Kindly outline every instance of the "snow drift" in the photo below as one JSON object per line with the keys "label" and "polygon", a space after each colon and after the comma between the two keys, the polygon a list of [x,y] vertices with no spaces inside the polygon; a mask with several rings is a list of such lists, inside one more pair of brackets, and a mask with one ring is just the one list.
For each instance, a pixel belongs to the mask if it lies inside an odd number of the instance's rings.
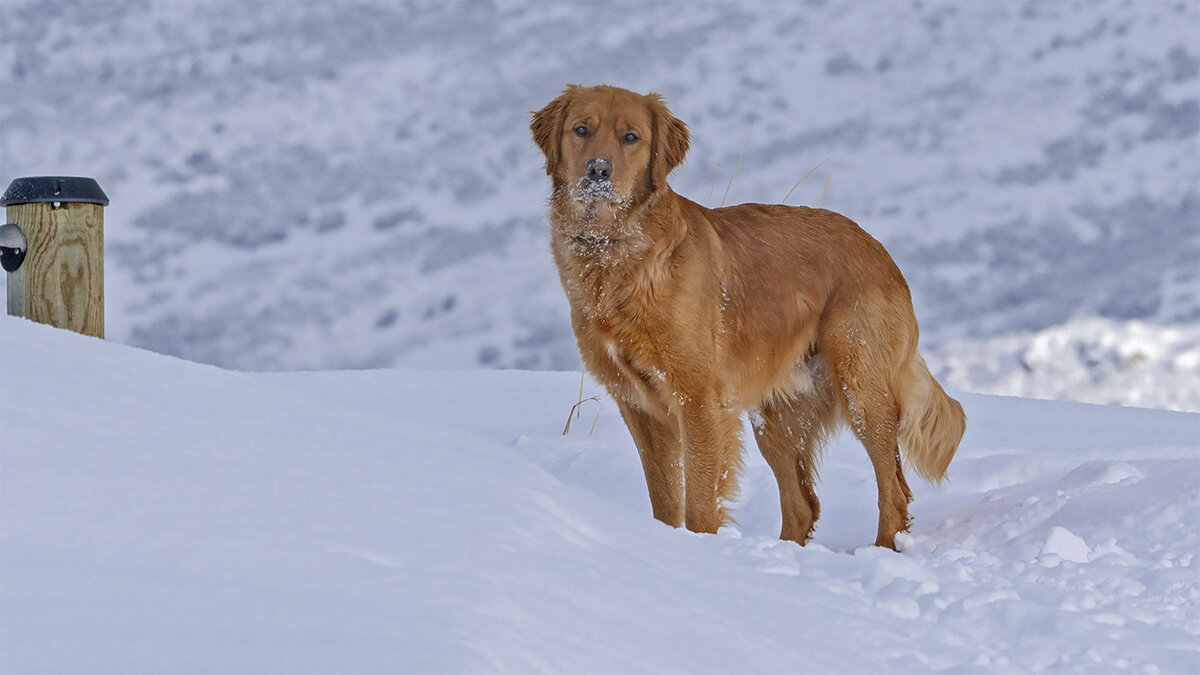
{"label": "snow drift", "polygon": [[656,672],[912,671],[916,669],[1182,672],[1195,669],[1200,628],[1200,415],[963,394],[969,429],[942,491],[915,482],[914,528],[900,553],[869,547],[875,527],[874,481],[862,449],[848,437],[832,442],[819,489],[825,513],[808,548],[780,541],[777,496],[769,468],[751,453],[734,526],[708,537],[668,528],[651,519],[635,450],[612,404],[602,402],[594,436],[583,423],[562,437],[562,420],[578,391],[579,374],[506,371],[370,371],[264,375],[229,372],[0,316],[0,671],[9,672],[391,671]]}

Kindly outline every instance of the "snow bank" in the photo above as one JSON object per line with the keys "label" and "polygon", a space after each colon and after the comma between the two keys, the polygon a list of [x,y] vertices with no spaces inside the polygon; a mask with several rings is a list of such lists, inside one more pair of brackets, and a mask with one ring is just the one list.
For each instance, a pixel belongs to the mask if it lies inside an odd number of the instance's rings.
{"label": "snow bank", "polygon": [[489,371],[377,371],[264,375],[228,372],[0,316],[0,672],[491,672],[908,672],[927,669],[1182,672],[1197,667],[1200,591],[1195,557],[1200,539],[1200,415],[964,395],[970,427],[944,490],[916,483],[915,524],[900,553],[868,547],[875,529],[873,481],[862,449],[842,437],[833,443],[822,476],[823,519],[809,547],[778,541],[777,495],[768,467],[750,454],[735,526],[709,537],[668,528],[651,519],[635,452],[612,403],[604,402],[593,437],[582,423],[566,438],[559,431],[578,390],[578,374]]}

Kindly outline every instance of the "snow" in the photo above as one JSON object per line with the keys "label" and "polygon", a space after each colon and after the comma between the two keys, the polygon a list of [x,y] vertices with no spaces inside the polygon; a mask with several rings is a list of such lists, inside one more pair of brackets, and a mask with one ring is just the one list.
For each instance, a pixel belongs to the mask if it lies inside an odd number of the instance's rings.
{"label": "snow", "polygon": [[[244,2],[53,3],[4,0],[0,15],[0,182],[22,175],[94,175],[106,191],[106,343],[0,316],[0,672],[623,672],[1200,671],[1200,539],[1200,213],[1198,5],[1185,2],[991,3],[657,3],[576,8],[538,3]],[[613,404],[589,381],[583,418],[559,435],[580,384],[576,346],[547,245],[543,160],[528,136],[528,117],[572,81],[660,91],[693,132],[689,160],[670,177],[678,192],[700,201],[738,165],[728,202],[775,201],[824,158],[830,158],[788,200],[846,212],[886,245],[911,284],[929,366],[967,407],[968,432],[944,489],[915,483],[914,531],[897,539],[903,553],[875,549],[874,478],[861,448],[846,435],[833,440],[822,473],[823,517],[808,548],[778,541],[778,497],[770,469],[749,450],[734,525],[711,537],[670,529],[652,520],[637,454]]]}
{"label": "snow", "polygon": [[[779,201],[805,173],[830,158],[790,195],[790,204],[828,207],[850,216],[887,246],[911,285],[926,347],[1046,331],[1092,316],[1120,323],[1138,319],[1149,333],[1200,323],[1200,51],[1200,4],[1186,1],[1004,2],[719,2],[593,3],[585,10],[530,0],[400,3],[381,0],[322,2],[3,0],[0,10],[0,184],[20,175],[94,175],[113,201],[105,211],[107,336],[116,341],[223,367],[260,371],[394,367],[578,369],[566,304],[546,244],[544,160],[529,136],[528,118],[572,82],[659,91],[693,133],[688,159],[670,176],[673,188],[694,200],[720,202],[737,165],[727,203]],[[1021,395],[1080,397],[1049,385]],[[986,380],[956,385],[966,390],[994,391]],[[1182,405],[1147,398],[1126,405]]]}
{"label": "snow", "polygon": [[1051,531],[1049,537],[1043,546],[1041,552],[1042,560],[1047,555],[1057,556],[1058,561],[1049,560],[1043,564],[1049,567],[1055,567],[1059,561],[1068,561],[1076,563],[1088,563],[1091,550],[1084,539],[1063,527],[1055,526]]}
{"label": "snow", "polygon": [[949,340],[929,354],[929,361],[937,377],[949,386],[987,393],[1200,412],[1200,323],[1154,326],[1138,321],[1121,322],[1095,317],[1076,319],[1042,331],[1012,333],[979,340]]}
{"label": "snow", "polygon": [[261,374],[232,372],[0,316],[0,672],[697,672],[996,672],[1195,672],[1200,666],[1200,414],[962,394],[968,432],[942,489],[914,481],[913,531],[900,539],[901,553],[871,547],[876,515],[872,473],[862,448],[845,435],[833,440],[822,474],[823,517],[809,547],[778,541],[778,499],[769,467],[750,451],[734,525],[708,536],[669,528],[652,519],[635,450],[612,402],[602,396],[594,435],[588,418],[561,436],[564,416],[579,395],[578,372],[411,370]]}

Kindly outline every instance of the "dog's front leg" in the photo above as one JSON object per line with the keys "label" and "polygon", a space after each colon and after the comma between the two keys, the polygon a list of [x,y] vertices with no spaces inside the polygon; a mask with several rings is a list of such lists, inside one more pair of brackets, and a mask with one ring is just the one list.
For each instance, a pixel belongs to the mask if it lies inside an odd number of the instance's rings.
{"label": "dog's front leg", "polygon": [[706,396],[691,399],[683,398],[679,411],[684,449],[685,521],[688,529],[695,532],[715,533],[723,524],[732,521],[723,504],[736,496],[738,475],[741,467],[740,424],[739,416],[722,404],[717,396]]}
{"label": "dog's front leg", "polygon": [[617,399],[617,404],[636,445],[642,463],[654,517],[673,527],[680,527],[684,521],[683,498],[683,471],[680,440],[675,425],[665,422],[626,402]]}

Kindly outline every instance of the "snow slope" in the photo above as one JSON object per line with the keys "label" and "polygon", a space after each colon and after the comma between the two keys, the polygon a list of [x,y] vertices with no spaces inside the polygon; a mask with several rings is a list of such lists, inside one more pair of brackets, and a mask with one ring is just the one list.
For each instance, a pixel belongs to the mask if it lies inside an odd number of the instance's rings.
{"label": "snow slope", "polygon": [[1079,316],[1144,321],[1148,330],[1200,320],[1200,51],[1200,4],[1177,0],[1026,2],[664,2],[548,3],[531,0],[418,2],[189,0],[122,2],[7,0],[0,4],[0,182],[21,175],[74,173],[95,176],[113,200],[106,212],[108,333],[112,339],[202,362],[249,370],[409,366],[574,369],[578,364],[564,302],[545,244],[543,161],[527,136],[528,111],[538,109],[568,82],[607,83],[662,92],[693,131],[692,152],[671,179],[678,192],[705,203],[720,162],[714,205],[720,198],[752,121],[757,120],[728,200],[774,202],[823,158],[832,159],[793,194],[790,204],[815,204],[834,169],[823,205],[850,215],[887,245],[911,283],[927,344],[1051,329]]}
{"label": "snow slope", "polygon": [[936,377],[947,386],[984,393],[1200,412],[1200,323],[1157,326],[1138,321],[1121,322],[1093,317],[1076,319],[1044,330],[1000,335],[985,339],[948,341],[926,355]]}
{"label": "snow slope", "polygon": [[1183,673],[1200,668],[1200,415],[964,395],[970,427],[945,489],[916,484],[915,526],[902,554],[870,547],[875,527],[871,471],[861,448],[841,437],[832,444],[822,475],[823,520],[808,548],[776,540],[779,518],[771,471],[751,453],[736,514],[740,524],[708,537],[668,528],[651,519],[635,451],[611,402],[602,402],[594,435],[587,435],[592,407],[565,438],[560,428],[578,390],[578,374],[510,371],[381,371],[268,374],[233,373],[0,316],[0,672],[787,672],[1038,671]]}

